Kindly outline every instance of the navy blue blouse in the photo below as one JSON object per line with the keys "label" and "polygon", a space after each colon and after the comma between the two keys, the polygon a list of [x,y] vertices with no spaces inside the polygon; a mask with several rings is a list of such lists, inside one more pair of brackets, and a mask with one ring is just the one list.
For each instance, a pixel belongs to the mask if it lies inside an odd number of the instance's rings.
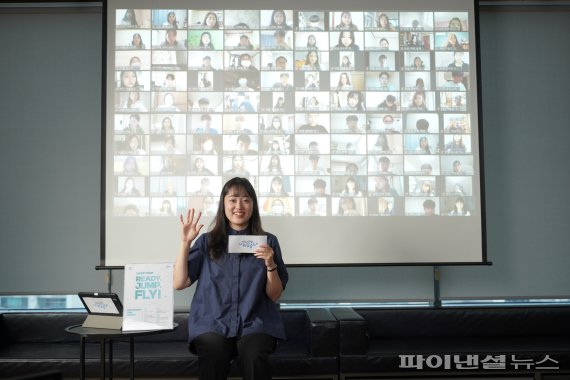
{"label": "navy blue blouse", "polygon": [[[217,261],[213,261],[208,255],[208,232],[199,236],[191,248],[188,260],[188,272],[192,283],[197,282],[197,287],[191,304],[188,322],[189,338],[189,343],[198,336],[204,333],[213,332],[220,334],[226,337],[240,337],[244,335],[255,333],[265,333],[280,339],[286,339],[284,328],[279,311],[276,305],[266,294],[267,272],[264,260],[256,258],[251,254],[230,254],[226,252]],[[267,243],[273,250],[278,273],[284,288],[288,280],[288,273],[283,260],[278,240],[275,235],[267,233]],[[248,231],[234,231],[230,229],[229,234],[246,234]]]}

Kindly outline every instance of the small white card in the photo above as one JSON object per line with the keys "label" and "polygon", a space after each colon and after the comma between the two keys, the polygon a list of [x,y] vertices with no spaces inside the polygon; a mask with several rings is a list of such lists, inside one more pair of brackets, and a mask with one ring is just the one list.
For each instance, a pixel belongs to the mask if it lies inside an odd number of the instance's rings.
{"label": "small white card", "polygon": [[267,235],[229,235],[228,248],[228,253],[253,253],[258,246],[262,244],[267,244]]}

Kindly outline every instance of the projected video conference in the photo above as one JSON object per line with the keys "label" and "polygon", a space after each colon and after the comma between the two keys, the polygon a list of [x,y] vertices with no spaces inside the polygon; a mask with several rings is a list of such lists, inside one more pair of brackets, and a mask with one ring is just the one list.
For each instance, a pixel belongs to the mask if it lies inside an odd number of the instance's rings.
{"label": "projected video conference", "polygon": [[110,133],[113,177],[112,214],[118,217],[156,217],[177,215],[191,206],[212,217],[217,212],[218,196],[225,181],[236,176],[248,178],[256,188],[262,216],[346,217],[351,216],[471,216],[479,213],[477,168],[477,106],[472,33],[468,12],[385,9],[365,11],[247,10],[115,9],[114,46],[109,48],[114,62],[114,89],[107,89],[112,101]]}

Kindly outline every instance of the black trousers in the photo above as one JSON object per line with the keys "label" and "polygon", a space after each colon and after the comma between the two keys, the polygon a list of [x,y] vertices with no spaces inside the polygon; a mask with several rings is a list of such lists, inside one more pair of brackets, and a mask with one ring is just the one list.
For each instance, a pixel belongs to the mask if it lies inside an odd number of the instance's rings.
{"label": "black trousers", "polygon": [[199,361],[199,380],[223,380],[227,379],[228,374],[232,360],[237,356],[238,363],[241,369],[244,380],[267,380],[271,379],[271,367],[268,361],[269,354],[274,351],[276,344],[276,339],[268,334],[251,334],[243,336],[239,339],[235,338],[227,338],[221,335],[214,333],[206,333],[197,337],[192,343],[192,350],[198,355]]}

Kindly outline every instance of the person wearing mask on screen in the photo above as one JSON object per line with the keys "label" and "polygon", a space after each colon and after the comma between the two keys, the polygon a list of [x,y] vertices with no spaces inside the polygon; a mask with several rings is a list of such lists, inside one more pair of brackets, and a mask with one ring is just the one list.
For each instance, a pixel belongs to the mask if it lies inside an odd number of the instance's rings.
{"label": "person wearing mask on screen", "polygon": [[257,71],[257,69],[254,65],[252,61],[252,57],[249,53],[244,53],[240,55],[239,60],[238,69],[254,71]]}
{"label": "person wearing mask on screen", "polygon": [[[271,366],[268,360],[269,354],[274,351],[278,340],[286,339],[283,323],[275,302],[281,295],[288,281],[288,275],[277,237],[263,230],[255,190],[246,178],[234,178],[226,182],[221,192],[218,209],[210,231],[198,236],[203,226],[200,222],[201,214],[190,208],[185,217],[180,214],[181,228],[181,244],[174,266],[174,288],[180,291],[197,282],[188,320],[188,346],[190,351],[198,356],[199,380],[215,380],[227,378],[231,362],[235,359],[241,368],[245,380],[262,380],[271,379]],[[254,254],[244,255],[231,254],[227,251],[228,235],[267,235],[267,243],[257,247]]]}

